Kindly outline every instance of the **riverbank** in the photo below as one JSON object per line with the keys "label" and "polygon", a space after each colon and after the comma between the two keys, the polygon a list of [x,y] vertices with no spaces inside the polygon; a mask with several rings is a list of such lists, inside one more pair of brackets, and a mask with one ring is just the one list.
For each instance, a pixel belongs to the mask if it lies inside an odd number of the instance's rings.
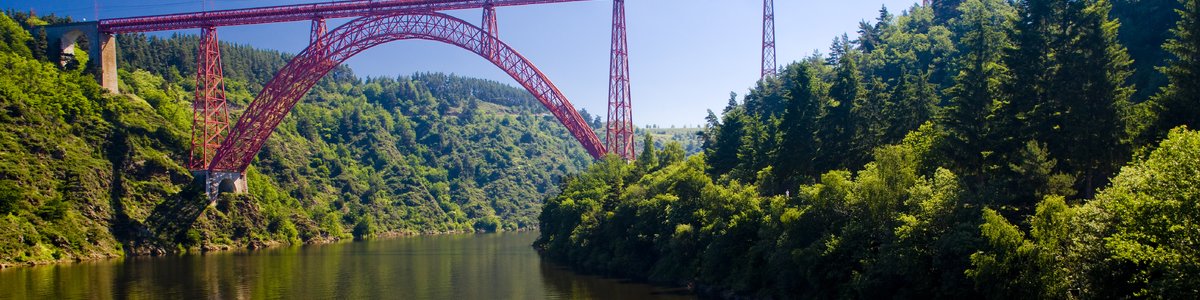
{"label": "riverbank", "polygon": [[[29,261],[25,262],[0,262],[0,270],[6,269],[56,265],[64,265],[113,260],[136,257],[154,257],[221,254],[232,252],[257,251],[291,247],[299,247],[315,245],[323,245],[362,241],[351,238],[328,237],[303,241],[298,244],[294,244],[278,240],[252,240],[240,245],[216,244],[205,242],[198,247],[186,249],[172,248],[159,248],[161,251],[153,251],[125,252],[121,255],[95,255],[84,257],[75,257],[68,259]],[[432,231],[420,232],[412,230],[400,230],[377,233],[370,240],[383,240],[424,236],[434,236],[464,234],[480,234],[536,232],[537,228],[526,228],[513,231],[501,231],[491,232],[455,230],[449,231]]]}

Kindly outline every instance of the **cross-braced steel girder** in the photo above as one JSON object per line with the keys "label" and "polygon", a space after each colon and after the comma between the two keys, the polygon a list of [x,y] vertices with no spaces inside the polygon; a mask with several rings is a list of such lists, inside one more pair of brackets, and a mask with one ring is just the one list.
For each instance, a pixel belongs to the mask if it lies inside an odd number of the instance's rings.
{"label": "cross-braced steel girder", "polygon": [[481,26],[484,32],[495,38],[490,40],[484,44],[484,52],[491,60],[497,54],[496,50],[498,47],[499,38],[496,13],[495,8],[491,1],[487,1],[483,8],[483,14]]}
{"label": "cross-braced steel girder", "polygon": [[193,123],[191,147],[188,165],[190,170],[203,170],[209,165],[216,152],[229,125],[228,113],[226,106],[220,46],[215,27],[204,27],[202,31],[199,47],[195,95],[193,102]]}
{"label": "cross-braced steel girder", "polygon": [[763,11],[762,55],[761,77],[768,77],[775,76],[777,71],[775,33],[773,0],[764,0]]}
{"label": "cross-braced steel girder", "polygon": [[634,129],[632,119],[632,115],[628,55],[628,48],[626,34],[624,0],[614,0],[612,38],[610,62],[610,78],[607,129],[606,134],[606,147],[611,153],[629,160],[634,159]]}
{"label": "cross-braced steel girder", "polygon": [[[300,99],[322,77],[343,61],[371,47],[398,40],[417,39],[436,41],[458,46],[485,58],[503,70],[530,92],[556,117],[593,157],[600,157],[606,153],[605,147],[567,99],[547,77],[523,56],[482,29],[464,21],[441,13],[427,12],[421,13],[362,17],[345,24],[325,34],[284,66],[247,108],[218,149],[208,169],[215,171],[243,172],[277,126]],[[484,44],[497,44],[494,56],[485,55]],[[313,45],[324,45],[321,51]]]}

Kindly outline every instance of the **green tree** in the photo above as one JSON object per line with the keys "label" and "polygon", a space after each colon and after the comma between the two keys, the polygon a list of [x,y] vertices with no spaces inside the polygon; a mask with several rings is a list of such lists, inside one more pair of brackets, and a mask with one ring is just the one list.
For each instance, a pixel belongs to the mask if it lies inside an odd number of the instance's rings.
{"label": "green tree", "polygon": [[964,12],[959,6],[966,1],[962,0],[933,0],[931,3],[934,14],[938,23],[943,24],[950,22],[950,20],[957,18]]}
{"label": "green tree", "polygon": [[730,172],[738,163],[737,158],[744,132],[745,122],[753,120],[748,120],[742,107],[734,105],[726,108],[726,111],[722,117],[722,122],[714,129],[715,137],[711,139],[711,147],[706,147],[706,156],[708,163],[709,173],[718,176]]}
{"label": "green tree", "polygon": [[1062,117],[1054,137],[1046,140],[1052,152],[1062,155],[1067,172],[1079,174],[1081,196],[1091,198],[1097,188],[1104,185],[1108,177],[1114,173],[1121,158],[1127,155],[1125,123],[1122,113],[1128,106],[1128,100],[1134,90],[1128,83],[1131,61],[1124,47],[1117,41],[1117,33],[1120,23],[1110,18],[1111,3],[1106,0],[1097,0],[1085,5],[1069,4],[1068,21],[1075,23],[1066,33],[1071,39],[1063,38],[1067,43],[1063,53],[1071,53],[1057,57],[1062,62],[1053,87],[1063,106],[1060,111],[1054,113]]}
{"label": "green tree", "polygon": [[1012,35],[1013,48],[1009,48],[1005,56],[1005,65],[1011,69],[1012,78],[1005,83],[1005,92],[1010,98],[1006,105],[999,108],[998,131],[1009,133],[1000,151],[1005,156],[1014,154],[1022,147],[1024,142],[1033,139],[1043,140],[1051,136],[1051,131],[1056,125],[1051,118],[1056,112],[1061,111],[1061,102],[1052,94],[1051,84],[1060,66],[1052,59],[1058,56],[1053,46],[1059,44],[1057,40],[1062,35],[1055,35],[1058,24],[1063,23],[1059,7],[1060,0],[1027,0],[1016,3],[1018,19],[1015,23]]}
{"label": "green tree", "polygon": [[829,92],[830,102],[819,119],[818,138],[821,144],[820,150],[818,151],[815,164],[817,169],[823,171],[838,169],[847,169],[857,166],[850,165],[851,160],[846,159],[846,154],[853,151],[853,140],[855,132],[855,121],[852,114],[854,103],[859,102],[865,92],[862,86],[863,77],[856,61],[859,57],[859,53],[852,47],[847,39],[844,37],[832,47],[842,52],[836,61],[834,81]]}
{"label": "green tree", "polygon": [[1011,5],[1002,0],[966,0],[960,7],[961,14],[955,21],[956,42],[960,45],[960,55],[957,63],[960,67],[953,86],[948,90],[949,104],[941,118],[941,123],[948,133],[945,145],[947,148],[941,151],[953,165],[954,172],[977,184],[984,181],[985,161],[996,147],[994,139],[1003,132],[992,133],[993,111],[996,105],[1006,100],[1002,95],[1002,85],[1010,80],[1009,71],[1003,60],[1004,52],[1011,47],[1007,34],[1010,29],[1015,13]]}
{"label": "green tree", "polygon": [[1191,128],[1200,128],[1200,4],[1195,0],[1182,0],[1182,9],[1178,11],[1180,18],[1172,32],[1175,36],[1162,47],[1173,56],[1161,70],[1166,76],[1169,83],[1156,98],[1155,110],[1158,118],[1156,132],[1164,132],[1169,129],[1183,124]]}
{"label": "green tree", "polygon": [[1086,204],[1085,209],[1095,208],[1098,213],[1091,214],[1092,218],[1080,224],[1098,224],[1099,230],[1078,232],[1082,235],[1096,234],[1104,250],[1099,257],[1093,257],[1094,278],[1100,279],[1094,286],[1103,295],[1119,295],[1130,292],[1135,297],[1184,299],[1200,297],[1195,287],[1200,285],[1200,232],[1197,228],[1200,218],[1195,211],[1200,205],[1200,199],[1194,196],[1200,193],[1200,132],[1179,128],[1171,131],[1167,138],[1145,160],[1136,162],[1125,168],[1113,179],[1112,185],[1099,193],[1095,200]]}
{"label": "green tree", "polygon": [[879,77],[867,79],[865,86],[865,95],[854,102],[851,111],[855,127],[854,142],[852,143],[854,151],[850,153],[852,161],[850,166],[857,166],[868,161],[873,150],[877,147],[885,145],[884,133],[889,124],[887,124],[886,108],[890,95],[887,91],[887,85]]}
{"label": "green tree", "polygon": [[1128,48],[1129,54],[1133,61],[1132,67],[1135,71],[1129,80],[1137,90],[1132,98],[1132,102],[1141,103],[1149,99],[1169,83],[1167,77],[1155,69],[1166,64],[1171,55],[1162,47],[1172,36],[1171,30],[1176,24],[1180,17],[1176,10],[1184,8],[1180,0],[1112,0],[1113,6],[1111,14],[1114,19],[1120,20],[1121,26],[1119,37],[1121,43]]}
{"label": "green tree", "polygon": [[32,58],[33,54],[29,47],[32,38],[29,33],[23,29],[20,25],[6,14],[0,17],[0,52],[12,53],[21,57]]}
{"label": "green tree", "polygon": [[1006,92],[1012,99],[1001,109],[1002,123],[999,130],[1013,133],[1000,152],[1010,158],[1019,148],[1019,142],[1034,139],[1046,142],[1050,152],[1062,158],[1060,167],[1064,172],[1079,175],[1082,196],[1089,197],[1104,181],[1127,151],[1124,115],[1132,89],[1127,83],[1130,61],[1126,49],[1117,42],[1118,22],[1109,18],[1110,4],[1107,0],[1087,1],[1031,0],[1018,3],[1019,20],[1014,35],[1015,49],[1008,54],[1007,64],[1012,70],[1013,78],[1007,86]]}
{"label": "green tree", "polygon": [[686,157],[686,153],[681,143],[677,141],[669,141],[665,146],[663,150],[659,152],[660,155],[658,159],[660,168],[683,162]]}
{"label": "green tree", "polygon": [[872,52],[882,43],[883,35],[887,31],[894,21],[893,16],[888,10],[886,6],[882,6],[880,10],[875,24],[873,25],[865,21],[860,22],[858,32],[860,36],[856,41],[863,52]]}
{"label": "green tree", "polygon": [[781,187],[791,187],[800,183],[809,181],[811,177],[817,175],[813,160],[818,148],[816,137],[817,121],[822,109],[819,96],[813,86],[813,78],[809,66],[804,63],[796,63],[787,67],[782,75],[784,83],[784,97],[786,101],[786,106],[780,124],[780,140],[778,149],[774,154],[775,169],[774,170]]}
{"label": "green tree", "polygon": [[636,161],[636,167],[642,174],[654,171],[659,167],[659,163],[655,148],[653,136],[649,133],[645,133],[643,141],[643,149],[638,155]]}

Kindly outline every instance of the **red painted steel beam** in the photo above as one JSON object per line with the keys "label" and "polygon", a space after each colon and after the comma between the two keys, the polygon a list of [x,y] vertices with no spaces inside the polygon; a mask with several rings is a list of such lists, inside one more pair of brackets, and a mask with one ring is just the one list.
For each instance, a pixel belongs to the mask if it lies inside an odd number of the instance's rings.
{"label": "red painted steel beam", "polygon": [[606,146],[612,153],[628,160],[632,160],[635,156],[634,143],[634,131],[632,117],[628,55],[628,48],[626,34],[624,0],[614,0],[610,65],[610,83],[608,109],[608,116],[606,132]]}
{"label": "red painted steel beam", "polygon": [[100,31],[111,33],[145,32],[271,23],[306,21],[317,19],[327,19],[410,13],[432,12],[450,10],[481,8],[489,4],[496,7],[586,1],[587,0],[397,0],[363,1],[344,1],[214,11],[99,20]]}
{"label": "red painted steel beam", "polygon": [[[487,59],[512,77],[541,102],[553,114],[593,157],[599,158],[606,153],[606,148],[568,100],[547,77],[523,56],[479,27],[462,20],[441,13],[427,12],[423,13],[367,16],[354,20],[327,33],[295,57],[282,68],[248,107],[220,146],[208,169],[213,171],[244,172],[274,130],[301,98],[324,76],[335,67],[354,55],[372,47],[397,40],[418,39],[442,42],[460,47]],[[498,46],[492,56],[486,55],[484,45],[493,43]]]}
{"label": "red painted steel beam", "polygon": [[219,147],[229,123],[229,119],[226,104],[225,89],[219,43],[215,26],[202,29],[198,54],[195,99],[193,103],[193,123],[191,147],[188,167],[192,170],[201,170],[206,169]]}
{"label": "red painted steel beam", "polygon": [[775,33],[774,10],[773,0],[764,0],[763,9],[763,22],[762,45],[762,68],[761,77],[773,77],[777,73]]}
{"label": "red painted steel beam", "polygon": [[325,18],[314,18],[311,23],[310,40],[310,44],[314,43],[319,40],[320,37],[324,36],[327,31],[327,27]]}
{"label": "red painted steel beam", "polygon": [[488,0],[483,8],[482,29],[488,34],[497,39],[490,40],[493,42],[484,44],[484,53],[491,57],[495,56],[495,50],[499,47],[494,43],[499,41],[499,37],[496,12],[492,1]]}

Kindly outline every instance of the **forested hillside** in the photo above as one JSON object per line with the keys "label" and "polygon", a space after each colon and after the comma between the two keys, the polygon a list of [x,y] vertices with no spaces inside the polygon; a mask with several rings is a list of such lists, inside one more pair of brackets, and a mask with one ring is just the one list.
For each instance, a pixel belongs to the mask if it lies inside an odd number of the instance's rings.
{"label": "forested hillside", "polygon": [[703,293],[725,297],[778,298],[998,298],[1198,298],[1200,282],[1200,134],[1190,129],[1200,125],[1200,7],[1195,0],[1169,1],[968,0],[934,2],[930,7],[914,6],[895,16],[885,8],[874,22],[863,22],[856,36],[836,37],[829,52],[787,65],[775,78],[765,78],[744,97],[732,97],[720,114],[710,112],[703,138],[704,153],[684,160],[663,160],[658,153],[643,154],[633,164],[610,158],[561,183],[563,192],[548,199],[540,217],[542,233],[535,245],[546,257],[589,271],[694,286]]}
{"label": "forested hillside", "polygon": [[[48,61],[34,25],[65,20],[9,13],[16,18],[0,17],[0,202],[0,239],[0,264],[37,263],[129,255],[306,243],[394,234],[512,230],[536,228],[540,202],[560,178],[579,171],[593,160],[550,114],[525,91],[491,81],[440,74],[417,74],[392,78],[360,78],[343,66],[322,80],[279,126],[248,171],[250,194],[224,196],[210,208],[184,165],[190,141],[196,37],[181,35],[166,38],[131,35],[118,36],[121,95],[103,93],[82,66],[87,52],[78,52],[65,70]],[[222,49],[231,117],[235,119],[290,55],[224,43]]]}

